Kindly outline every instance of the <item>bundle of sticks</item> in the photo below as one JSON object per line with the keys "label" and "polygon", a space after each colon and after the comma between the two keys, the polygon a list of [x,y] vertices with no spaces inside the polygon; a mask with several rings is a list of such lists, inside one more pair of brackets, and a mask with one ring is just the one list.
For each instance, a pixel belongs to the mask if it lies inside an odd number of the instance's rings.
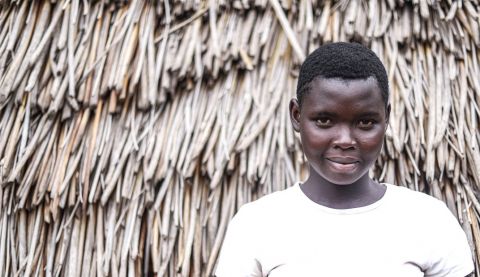
{"label": "bundle of sticks", "polygon": [[480,31],[479,0],[461,1],[262,0],[80,1],[17,1],[1,0],[0,5],[0,269],[7,276],[211,276],[228,222],[241,205],[269,193],[289,187],[306,176],[306,167],[299,140],[289,122],[288,103],[295,94],[299,66],[307,54],[323,43],[334,41],[358,41],[372,48],[386,65],[390,79],[392,114],[383,151],[371,174],[377,179],[428,193],[444,201],[461,223],[475,254],[475,263],[478,270],[480,242],[479,212],[480,166],[479,136],[480,102]]}

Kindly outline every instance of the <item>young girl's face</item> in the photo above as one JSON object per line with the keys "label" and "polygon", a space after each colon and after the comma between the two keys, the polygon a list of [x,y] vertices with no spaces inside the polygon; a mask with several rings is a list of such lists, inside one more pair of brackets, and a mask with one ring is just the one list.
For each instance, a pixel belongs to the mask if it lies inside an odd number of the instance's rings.
{"label": "young girl's face", "polygon": [[304,95],[301,108],[294,99],[291,104],[290,109],[292,123],[295,130],[300,132],[303,150],[309,162],[311,169],[310,174],[317,174],[320,179],[339,185],[347,185],[355,182],[366,175],[380,153],[382,146],[388,120],[388,113],[377,81],[373,78],[352,80],[316,78],[310,85],[310,91]]}

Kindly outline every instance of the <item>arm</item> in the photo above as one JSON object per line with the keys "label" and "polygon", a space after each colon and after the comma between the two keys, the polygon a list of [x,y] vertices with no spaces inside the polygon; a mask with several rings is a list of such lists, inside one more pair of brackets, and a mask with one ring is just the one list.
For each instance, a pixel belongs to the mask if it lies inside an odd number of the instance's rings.
{"label": "arm", "polygon": [[459,277],[466,276],[474,276],[473,272],[474,268],[471,250],[465,233],[454,216],[444,203],[439,201],[437,209],[433,211],[430,219],[434,232],[431,237],[431,246],[432,244],[430,265],[424,276],[434,277],[439,276]]}
{"label": "arm", "polygon": [[263,277],[260,261],[257,259],[255,250],[259,243],[258,241],[258,234],[254,233],[259,230],[254,229],[255,224],[251,222],[251,217],[246,214],[243,207],[232,220],[228,227],[218,261],[217,267],[215,271],[215,276],[220,277]]}

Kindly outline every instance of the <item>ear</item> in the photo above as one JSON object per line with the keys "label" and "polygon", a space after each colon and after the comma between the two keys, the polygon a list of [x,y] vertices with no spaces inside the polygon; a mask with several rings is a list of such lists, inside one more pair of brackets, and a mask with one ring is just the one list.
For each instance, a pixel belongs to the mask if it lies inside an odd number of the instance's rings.
{"label": "ear", "polygon": [[391,105],[389,103],[386,108],[386,128],[389,124],[389,121],[391,109]]}
{"label": "ear", "polygon": [[293,98],[290,102],[289,107],[290,121],[291,119],[292,126],[295,131],[298,132],[300,131],[300,106],[297,99]]}

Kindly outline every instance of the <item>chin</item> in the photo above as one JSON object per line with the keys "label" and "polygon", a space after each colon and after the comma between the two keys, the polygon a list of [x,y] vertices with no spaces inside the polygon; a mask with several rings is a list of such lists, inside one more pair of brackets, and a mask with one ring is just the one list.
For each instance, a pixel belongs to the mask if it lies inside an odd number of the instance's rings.
{"label": "chin", "polygon": [[329,175],[321,174],[317,171],[312,173],[315,174],[312,177],[318,181],[316,182],[326,182],[334,185],[343,186],[347,186],[355,184],[355,183],[361,179],[362,179],[362,176],[337,176],[339,175],[333,176]]}
{"label": "chin", "polygon": [[328,174],[323,174],[321,173],[322,171],[315,170],[314,172],[310,172],[317,176],[311,176],[313,177],[321,182],[322,180],[329,183],[340,186],[347,186],[355,184],[366,176],[368,177],[368,171],[364,172],[352,172],[352,174],[347,174],[343,173],[343,174],[337,172],[333,172],[329,171]]}
{"label": "chin", "polygon": [[332,180],[327,179],[326,180],[332,184],[339,186],[346,186],[353,185],[359,179],[345,180],[338,180],[330,179]]}

